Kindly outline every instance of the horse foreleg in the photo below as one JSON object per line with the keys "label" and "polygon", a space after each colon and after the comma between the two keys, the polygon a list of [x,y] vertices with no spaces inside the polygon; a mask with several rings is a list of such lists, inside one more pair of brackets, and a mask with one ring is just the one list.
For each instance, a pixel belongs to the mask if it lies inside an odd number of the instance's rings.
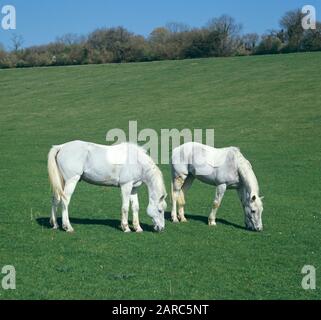
{"label": "horse foreleg", "polygon": [[139,218],[139,204],[137,192],[136,190],[133,190],[131,195],[130,198],[131,205],[132,209],[133,217],[133,224],[134,230],[138,233],[143,232],[143,230],[140,225]]}
{"label": "horse foreleg", "polygon": [[171,217],[173,222],[176,223],[178,223],[179,222],[177,214],[177,193],[178,192],[174,191],[174,183],[172,183],[171,186],[171,190],[172,206]]}
{"label": "horse foreleg", "polygon": [[57,221],[57,212],[60,201],[58,201],[55,195],[53,195],[52,200],[52,205],[51,214],[50,223],[54,230],[58,229],[59,227]]}
{"label": "horse foreleg", "polygon": [[219,208],[221,204],[223,198],[226,191],[227,186],[224,184],[217,186],[215,198],[213,204],[212,210],[209,217],[209,226],[216,226],[216,215]]}
{"label": "horse foreleg", "polygon": [[127,233],[131,232],[128,221],[128,215],[130,203],[130,197],[132,190],[132,184],[126,184],[121,187],[122,197],[122,212],[121,227],[124,232]]}
{"label": "horse foreleg", "polygon": [[73,194],[77,184],[80,179],[80,175],[78,175],[74,177],[65,182],[64,194],[65,196],[62,200],[62,226],[65,231],[72,233],[74,230],[71,225],[69,220],[69,216],[68,209],[69,205],[72,195]]}

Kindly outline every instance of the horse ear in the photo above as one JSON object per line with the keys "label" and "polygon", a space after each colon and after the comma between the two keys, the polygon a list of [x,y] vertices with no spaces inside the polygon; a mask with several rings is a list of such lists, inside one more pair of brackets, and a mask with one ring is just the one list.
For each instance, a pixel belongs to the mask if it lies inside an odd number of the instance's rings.
{"label": "horse ear", "polygon": [[263,199],[266,197],[262,196],[260,198],[261,200],[265,200]]}

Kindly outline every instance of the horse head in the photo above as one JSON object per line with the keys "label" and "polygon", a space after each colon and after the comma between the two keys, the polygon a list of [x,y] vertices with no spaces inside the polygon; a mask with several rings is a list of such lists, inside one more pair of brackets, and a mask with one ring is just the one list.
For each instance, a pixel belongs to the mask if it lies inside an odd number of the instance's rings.
{"label": "horse head", "polygon": [[149,204],[147,211],[148,214],[152,219],[155,231],[160,232],[164,230],[165,228],[165,211],[167,207],[166,200],[167,195],[165,194],[164,194],[157,200]]}
{"label": "horse head", "polygon": [[262,203],[263,198],[258,195],[254,193],[250,193],[252,194],[247,194],[246,200],[243,204],[243,206],[245,217],[245,223],[246,227],[250,230],[257,231],[263,231],[262,217],[263,207],[263,201]]}

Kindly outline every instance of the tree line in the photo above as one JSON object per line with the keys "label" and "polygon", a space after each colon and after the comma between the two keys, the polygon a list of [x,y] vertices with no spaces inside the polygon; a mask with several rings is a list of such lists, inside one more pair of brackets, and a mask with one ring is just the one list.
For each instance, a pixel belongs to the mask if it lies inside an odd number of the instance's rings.
{"label": "tree line", "polygon": [[225,15],[211,19],[203,28],[192,28],[187,25],[179,23],[170,23],[165,26],[154,29],[148,37],[137,35],[122,27],[96,29],[87,36],[80,36],[72,34],[67,34],[46,45],[22,48],[23,40],[21,36],[16,35],[12,36],[12,50],[6,51],[0,43],[0,68],[8,68],[73,65],[112,63],[139,62],[215,57],[222,57],[314,51],[321,51],[321,23],[317,22],[315,30],[303,30],[301,23],[303,15],[299,9],[287,13],[280,19],[280,30],[272,30],[261,36],[255,33],[242,34],[242,25],[236,22],[232,17]]}

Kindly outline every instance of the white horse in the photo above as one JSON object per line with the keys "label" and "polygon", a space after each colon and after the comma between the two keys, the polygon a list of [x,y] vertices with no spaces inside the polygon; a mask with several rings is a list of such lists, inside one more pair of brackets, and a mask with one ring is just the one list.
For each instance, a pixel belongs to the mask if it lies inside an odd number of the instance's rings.
{"label": "white horse", "polygon": [[[250,163],[241,153],[239,149],[234,147],[218,149],[197,143],[192,142],[183,145],[173,150],[171,168],[172,166],[172,218],[173,222],[187,222],[184,212],[185,200],[185,193],[191,186],[195,178],[207,184],[216,186],[216,193],[213,204],[212,210],[209,217],[209,226],[216,226],[216,213],[221,204],[224,194],[227,189],[237,189],[244,210],[246,227],[251,230],[259,231],[263,230],[262,220],[263,204],[262,202],[263,198],[259,196],[259,188],[257,180]],[[179,208],[179,213],[177,217],[177,203]]]}
{"label": "white horse", "polygon": [[152,219],[155,231],[162,231],[165,227],[164,211],[166,210],[166,192],[162,173],[152,160],[141,147],[129,143],[125,143],[113,146],[98,145],[93,143],[79,141],[75,141],[57,146],[53,146],[48,155],[48,169],[49,177],[53,192],[53,197],[51,217],[50,222],[54,229],[58,229],[57,218],[57,210],[60,202],[62,206],[62,219],[63,229],[68,232],[74,232],[69,220],[68,207],[73,193],[78,182],[82,180],[94,185],[112,187],[120,187],[122,194],[122,215],[121,226],[124,232],[130,232],[128,221],[128,215],[130,204],[131,203],[133,214],[133,227],[136,232],[143,232],[139,222],[139,205],[137,193],[138,189],[143,183],[147,185],[149,197],[149,202],[147,213]]}

